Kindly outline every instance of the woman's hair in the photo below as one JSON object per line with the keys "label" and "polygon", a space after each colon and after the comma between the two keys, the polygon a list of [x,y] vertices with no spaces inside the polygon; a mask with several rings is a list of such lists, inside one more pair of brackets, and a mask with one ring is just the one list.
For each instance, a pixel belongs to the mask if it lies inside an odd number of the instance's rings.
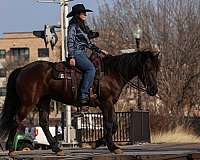
{"label": "woman's hair", "polygon": [[88,32],[88,27],[86,26],[84,21],[80,19],[80,14],[75,14],[77,15],[74,15],[72,19],[71,19],[69,23],[74,23],[80,27],[83,32],[88,33],[89,31]]}
{"label": "woman's hair", "polygon": [[76,23],[79,25],[85,22],[80,18],[80,14],[75,14],[73,17]]}

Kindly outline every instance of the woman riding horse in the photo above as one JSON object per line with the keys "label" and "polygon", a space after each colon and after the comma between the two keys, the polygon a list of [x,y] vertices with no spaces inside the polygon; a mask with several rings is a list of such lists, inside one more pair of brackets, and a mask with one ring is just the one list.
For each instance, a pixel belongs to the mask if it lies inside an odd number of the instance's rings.
{"label": "woman riding horse", "polygon": [[[59,147],[58,143],[54,137],[51,134],[49,130],[49,118],[50,108],[49,106],[51,99],[70,105],[75,105],[71,83],[66,88],[66,79],[60,80],[55,79],[53,72],[55,64],[47,61],[35,61],[23,67],[15,69],[10,75],[8,79],[6,96],[3,109],[0,118],[0,140],[5,140],[8,136],[7,143],[10,156],[15,156],[16,154],[13,144],[14,138],[19,124],[24,120],[34,107],[37,107],[39,111],[39,123],[42,128],[49,143],[52,148],[52,151],[59,155],[63,155],[64,153]],[[139,52],[114,56],[107,56],[102,59],[102,63],[104,67],[104,73],[100,81],[100,94],[97,93],[97,101],[99,101],[99,107],[103,115],[103,123],[104,133],[103,137],[97,140],[94,145],[95,148],[101,146],[102,144],[106,144],[109,150],[114,153],[121,153],[121,149],[112,142],[112,135],[116,133],[117,129],[117,124],[114,106],[116,104],[125,85],[129,83],[134,77],[138,76],[146,89],[146,93],[151,96],[157,95],[157,74],[159,70],[160,62],[157,54],[151,51],[139,51]],[[81,73],[77,71],[75,75],[78,81],[76,82],[78,86],[80,82]]]}
{"label": "woman riding horse", "polygon": [[89,99],[89,90],[92,86],[95,75],[95,68],[93,64],[89,59],[87,56],[86,52],[86,48],[93,50],[94,48],[97,53],[104,52],[102,53],[107,54],[107,52],[98,48],[93,44],[91,43],[90,39],[98,37],[98,32],[92,32],[89,28],[89,27],[85,25],[86,16],[86,12],[92,12],[92,10],[86,9],[85,8],[83,4],[78,4],[72,7],[72,11],[66,16],[69,17],[74,17],[69,21],[68,34],[67,43],[70,61],[70,65],[75,66],[77,66],[82,72],[83,70],[83,77],[80,89],[79,101],[80,105],[85,105],[88,103]]}
{"label": "woman riding horse", "polygon": [[[0,140],[5,140],[7,137],[7,145],[10,156],[15,156],[16,154],[13,142],[19,125],[36,106],[39,112],[39,124],[42,128],[47,139],[53,151],[58,155],[64,155],[63,150],[61,150],[57,141],[50,132],[49,127],[49,118],[50,108],[49,106],[51,99],[61,102],[68,105],[75,105],[73,97],[72,84],[66,84],[66,79],[58,80],[54,77],[55,64],[48,61],[36,61],[19,68],[15,69],[10,75],[8,79],[6,96],[3,109],[0,116]],[[109,150],[114,153],[122,153],[121,149],[112,141],[112,135],[116,133],[117,129],[117,125],[114,104],[116,104],[125,85],[129,83],[134,77],[138,76],[146,89],[147,94],[151,96],[155,96],[158,90],[157,85],[157,75],[160,65],[160,61],[157,53],[152,51],[139,51],[135,53],[125,54],[114,56],[107,56],[102,59],[104,73],[99,83],[100,92],[97,97],[98,105],[103,115],[103,122],[104,134],[102,138],[96,140],[94,147],[98,147],[105,143]],[[82,3],[74,6],[71,13],[69,13],[68,17],[73,16],[68,31],[68,44],[69,54],[71,58],[69,64],[78,66],[84,73],[81,90],[80,99],[82,98],[87,101],[88,91],[92,83],[94,77],[95,71],[93,64],[88,59],[85,52],[85,48],[96,48],[96,50],[100,52],[89,40],[90,36],[87,28],[84,23],[85,19],[85,13],[92,10],[86,10]],[[79,85],[82,74],[76,70],[77,85]]]}

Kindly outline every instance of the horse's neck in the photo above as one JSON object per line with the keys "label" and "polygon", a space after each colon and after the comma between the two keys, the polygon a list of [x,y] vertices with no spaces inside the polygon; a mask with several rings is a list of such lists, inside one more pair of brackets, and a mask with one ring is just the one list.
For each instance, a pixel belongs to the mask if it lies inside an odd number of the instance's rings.
{"label": "horse's neck", "polygon": [[139,63],[137,59],[138,59],[136,55],[135,61],[133,62],[134,61],[130,61],[127,63],[126,61],[122,61],[121,63],[122,67],[119,67],[123,69],[121,71],[117,71],[121,74],[121,78],[124,79],[124,80],[126,83],[132,79],[136,76],[138,75],[139,67]]}
{"label": "horse's neck", "polygon": [[140,58],[136,55],[135,54],[135,58],[134,62],[129,60],[129,62],[126,58],[122,58],[122,60],[119,59],[122,57],[118,56],[113,56],[113,58],[116,64],[113,64],[117,67],[112,68],[114,73],[115,72],[118,76],[119,80],[121,81],[123,86],[125,85],[132,79],[136,76],[138,75],[138,74],[140,63],[138,58]]}

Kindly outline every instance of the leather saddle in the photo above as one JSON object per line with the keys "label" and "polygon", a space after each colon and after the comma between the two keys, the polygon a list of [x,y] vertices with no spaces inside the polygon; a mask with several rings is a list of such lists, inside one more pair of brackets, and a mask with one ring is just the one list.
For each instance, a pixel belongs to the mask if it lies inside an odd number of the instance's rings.
{"label": "leather saddle", "polygon": [[[80,84],[78,84],[80,81],[81,80],[76,78],[79,77],[75,75],[80,74],[82,74],[82,70],[81,72],[78,68],[71,66],[70,66],[68,62],[62,61],[64,62],[55,62],[53,65],[53,78],[56,80],[65,80],[65,86],[69,86],[70,86],[73,93],[73,98],[76,103],[77,97],[78,99],[79,88]],[[93,87],[90,90],[90,99],[95,99],[93,98],[94,94],[92,93],[96,93],[98,95],[100,95],[100,87],[99,83],[101,78],[103,74],[103,73],[101,70],[102,66],[99,59],[99,62],[98,59],[95,59],[90,61],[94,62],[93,63],[96,69],[96,73],[95,78],[93,83]],[[66,88],[70,89],[68,87]]]}
{"label": "leather saddle", "polygon": [[64,62],[55,62],[53,65],[53,78],[56,80],[65,79],[69,79],[69,80],[71,79],[73,75],[71,75],[73,71],[74,72],[75,71],[81,73],[81,72],[78,68],[70,66],[67,62],[63,61]]}

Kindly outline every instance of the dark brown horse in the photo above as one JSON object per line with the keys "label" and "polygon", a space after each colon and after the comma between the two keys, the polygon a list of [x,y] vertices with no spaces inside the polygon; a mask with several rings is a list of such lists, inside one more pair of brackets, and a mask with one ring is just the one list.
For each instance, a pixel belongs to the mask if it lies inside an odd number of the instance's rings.
{"label": "dark brown horse", "polygon": [[[67,87],[70,90],[66,90],[65,80],[55,80],[53,77],[53,63],[45,61],[36,61],[13,71],[9,77],[7,85],[7,93],[0,121],[0,138],[5,139],[9,134],[7,142],[10,155],[14,153],[12,143],[19,123],[26,118],[26,117],[35,105],[39,111],[39,123],[43,130],[51,147],[53,152],[55,152],[59,155],[63,154],[62,150],[58,146],[58,144],[51,134],[48,128],[49,124],[49,104],[51,99],[67,104],[72,105],[74,104],[71,88]],[[146,89],[147,94],[154,96],[157,92],[157,73],[159,70],[159,61],[158,54],[151,51],[142,51],[134,53],[126,54],[115,56],[108,56],[103,58],[102,60],[104,68],[104,75],[100,82],[100,94],[97,98],[100,103],[99,106],[103,114],[104,128],[104,137],[96,141],[95,147],[98,147],[105,142],[110,152],[119,153],[121,152],[120,148],[113,143],[112,139],[112,135],[116,132],[117,128],[115,114],[114,105],[118,100],[121,92],[123,88],[133,77],[138,76]],[[76,72],[77,79],[81,76],[80,72]]]}

